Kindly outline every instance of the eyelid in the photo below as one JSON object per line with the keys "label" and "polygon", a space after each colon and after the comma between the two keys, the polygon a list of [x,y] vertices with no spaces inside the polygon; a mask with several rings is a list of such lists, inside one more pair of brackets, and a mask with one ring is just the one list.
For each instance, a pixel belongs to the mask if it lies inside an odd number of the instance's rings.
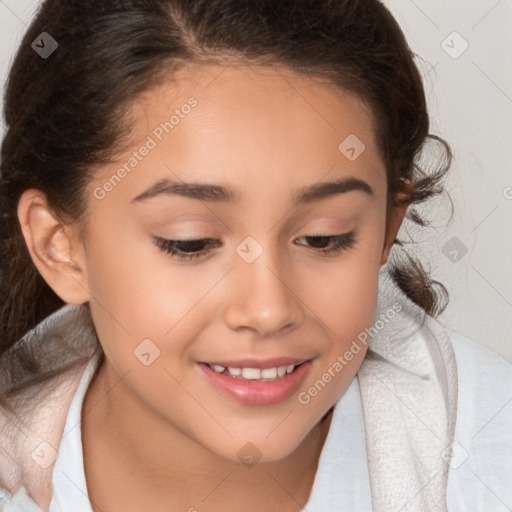
{"label": "eyelid", "polygon": [[[204,259],[211,254],[215,247],[211,248],[212,242],[217,246],[222,245],[221,241],[210,237],[186,239],[166,239],[153,236],[154,241],[160,250],[171,255],[177,260],[187,261]],[[350,249],[357,244],[357,234],[355,230],[337,234],[328,234],[317,233],[304,235],[298,238],[300,240],[301,238],[318,240],[325,239],[332,241],[324,248],[309,248],[310,251],[324,257],[334,257],[340,255]],[[181,243],[206,243],[211,244],[209,248],[198,251],[186,252],[175,247]]]}

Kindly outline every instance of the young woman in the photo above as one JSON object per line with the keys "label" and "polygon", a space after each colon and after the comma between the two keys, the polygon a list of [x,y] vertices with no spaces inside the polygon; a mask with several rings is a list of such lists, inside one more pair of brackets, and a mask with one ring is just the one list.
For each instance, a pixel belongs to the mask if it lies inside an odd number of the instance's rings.
{"label": "young woman", "polygon": [[[497,354],[441,326],[434,318],[446,305],[446,290],[400,247],[397,233],[404,220],[424,223],[414,206],[441,192],[451,153],[445,141],[431,134],[420,75],[401,30],[386,8],[376,0],[258,0],[46,0],[25,36],[10,71],[5,100],[6,133],[1,153],[0,480],[2,510],[97,511],[382,511],[505,510],[512,505],[510,486],[512,467],[510,365]],[[417,165],[423,147],[436,143],[445,155],[430,171]]]}

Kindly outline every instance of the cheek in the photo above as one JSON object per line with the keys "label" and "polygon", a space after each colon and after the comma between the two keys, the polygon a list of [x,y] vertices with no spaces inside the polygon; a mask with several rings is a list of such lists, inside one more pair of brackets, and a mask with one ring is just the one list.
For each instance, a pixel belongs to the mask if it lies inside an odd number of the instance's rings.
{"label": "cheek", "polygon": [[377,232],[374,238],[367,235],[361,239],[358,246],[327,268],[326,264],[316,272],[311,271],[302,281],[305,301],[323,323],[326,340],[324,353],[314,379],[321,379],[323,374],[330,371],[325,377],[329,381],[327,393],[322,392],[322,397],[319,401],[332,401],[346,388],[357,371],[366,352],[369,339],[367,331],[373,324],[377,300],[380,263],[380,244],[383,240]]}
{"label": "cheek", "polygon": [[326,333],[330,341],[324,361],[325,366],[330,367],[341,356],[347,355],[343,358],[344,374],[349,373],[349,368],[354,368],[352,375],[356,371],[366,351],[368,338],[365,331],[373,325],[378,289],[378,279],[379,267],[371,267],[359,263],[348,266],[340,273],[338,283],[325,284],[325,290],[331,292],[323,294],[321,303],[316,307],[322,312],[322,318],[327,326]]}
{"label": "cheek", "polygon": [[94,244],[94,252],[88,253],[88,285],[91,298],[90,306],[97,333],[107,356],[120,368],[128,369],[135,362],[134,355],[148,348],[153,358],[154,354],[164,355],[171,345],[173,352],[180,352],[185,344],[196,335],[196,331],[202,327],[201,321],[190,324],[189,318],[197,319],[190,311],[212,284],[206,275],[204,279],[192,279],[192,271],[183,266],[176,265],[159,250],[148,237],[136,236],[127,231],[110,236],[106,227],[101,233],[101,243]]}
{"label": "cheek", "polygon": [[325,326],[326,341],[322,346],[323,350],[320,358],[315,366],[315,370],[297,395],[297,400],[304,415],[311,421],[322,416],[340,397],[348,387],[356,374],[365,356],[369,340],[368,331],[373,324],[378,288],[378,270],[369,265],[359,263],[348,264],[337,273],[338,282],[328,281],[324,282],[324,292],[315,306]]}
{"label": "cheek", "polygon": [[316,265],[310,265],[302,281],[303,290],[309,306],[323,319],[333,335],[339,340],[346,340],[355,334],[358,329],[363,329],[372,324],[376,302],[380,267],[381,245],[383,241],[383,235],[377,231],[373,233],[366,233],[360,237],[356,245],[339,258],[334,259],[332,263],[320,263]]}
{"label": "cheek", "polygon": [[120,223],[121,228],[104,224],[97,230],[95,242],[87,256],[88,277],[87,281],[91,299],[91,307],[97,310],[99,316],[103,316],[122,325],[129,332],[140,332],[141,322],[146,328],[151,327],[153,331],[167,331],[172,325],[173,319],[183,315],[188,304],[202,292],[205,285],[204,280],[191,280],[192,271],[186,267],[174,264],[171,258],[157,248],[148,233],[137,232],[128,225],[124,226]]}
{"label": "cheek", "polygon": [[[90,254],[88,263],[90,292],[92,297],[90,307],[97,334],[109,363],[120,377],[127,374],[126,383],[136,395],[140,395],[149,403],[155,402],[165,388],[167,396],[179,397],[182,390],[165,370],[178,375],[187,353],[187,348],[203,327],[203,315],[197,316],[200,306],[193,307],[211,286],[210,279],[191,279],[192,274],[175,265],[149,240],[141,241],[141,237],[124,235],[107,239],[96,245],[94,254]],[[169,407],[164,397],[160,407]]]}

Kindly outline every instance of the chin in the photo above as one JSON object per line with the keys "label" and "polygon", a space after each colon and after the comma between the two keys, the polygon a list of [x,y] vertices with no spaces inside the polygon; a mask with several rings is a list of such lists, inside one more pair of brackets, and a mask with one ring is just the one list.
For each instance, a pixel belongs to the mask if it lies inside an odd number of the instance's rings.
{"label": "chin", "polygon": [[[220,457],[224,459],[237,464],[241,463],[249,467],[257,463],[269,463],[276,462],[285,458],[294,452],[309,432],[300,431],[290,432],[290,426],[286,425],[286,420],[278,428],[282,432],[277,432],[276,426],[279,422],[271,427],[260,428],[256,431],[247,431],[246,435],[239,433],[233,438],[225,436],[218,444],[212,446],[212,438],[208,438],[208,444],[205,445],[208,449]],[[275,433],[272,429],[276,429]]]}

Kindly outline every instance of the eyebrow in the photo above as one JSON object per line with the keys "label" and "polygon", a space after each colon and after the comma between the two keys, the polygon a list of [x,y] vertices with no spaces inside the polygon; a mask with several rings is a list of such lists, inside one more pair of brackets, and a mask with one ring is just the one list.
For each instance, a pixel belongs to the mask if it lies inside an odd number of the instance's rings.
{"label": "eyebrow", "polygon": [[[142,202],[161,195],[170,196],[178,196],[213,202],[236,203],[240,201],[240,196],[236,190],[228,186],[223,185],[172,181],[168,179],[162,179],[134,198],[131,203]],[[347,177],[334,181],[317,183],[298,190],[292,197],[294,205],[303,204],[354,191],[360,191],[371,197],[375,196],[371,186],[365,181],[352,177]]]}

